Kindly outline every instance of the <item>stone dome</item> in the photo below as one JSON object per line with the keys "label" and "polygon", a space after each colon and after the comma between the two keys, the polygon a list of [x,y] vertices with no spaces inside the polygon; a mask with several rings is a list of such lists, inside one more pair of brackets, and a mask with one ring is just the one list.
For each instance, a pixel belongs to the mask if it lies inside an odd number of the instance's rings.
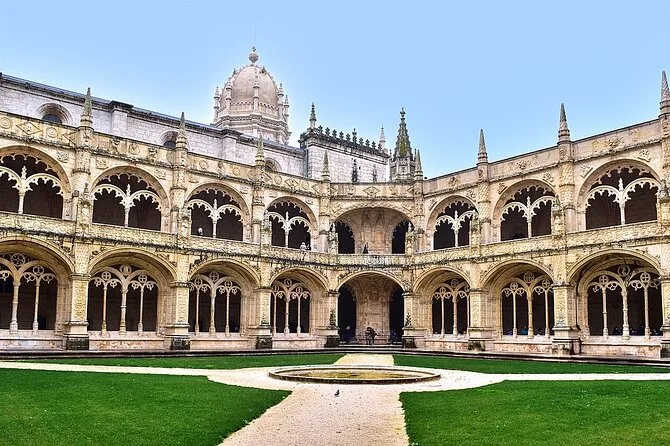
{"label": "stone dome", "polygon": [[[250,54],[249,59],[251,63],[234,72],[232,76],[227,80],[231,87],[231,105],[253,104],[254,95],[254,86],[258,85],[259,103],[270,108],[276,108],[278,104],[278,96],[279,90],[274,80],[265,67],[261,65],[257,65],[258,55],[254,49]],[[244,111],[233,108],[232,113],[238,112]]]}
{"label": "stone dome", "polygon": [[277,84],[264,66],[257,64],[259,57],[254,47],[249,55],[250,63],[239,69],[235,69],[222,90],[217,87],[214,94],[214,116],[213,125],[222,128],[230,128],[257,137],[262,135],[266,139],[287,144],[290,134],[288,127],[289,106],[288,97],[284,94],[281,84]]}

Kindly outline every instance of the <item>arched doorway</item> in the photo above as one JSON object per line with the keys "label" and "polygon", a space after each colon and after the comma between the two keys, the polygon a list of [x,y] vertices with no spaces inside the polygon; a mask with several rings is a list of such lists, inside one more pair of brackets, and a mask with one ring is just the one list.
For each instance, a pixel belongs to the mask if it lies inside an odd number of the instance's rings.
{"label": "arched doorway", "polygon": [[338,321],[340,328],[346,330],[346,326],[350,327],[349,334],[352,342],[365,343],[366,338],[365,333],[369,326],[376,332],[375,344],[385,344],[392,338],[399,340],[402,335],[402,329],[404,325],[404,291],[396,281],[384,275],[377,273],[367,273],[350,278],[339,287],[338,310]]}

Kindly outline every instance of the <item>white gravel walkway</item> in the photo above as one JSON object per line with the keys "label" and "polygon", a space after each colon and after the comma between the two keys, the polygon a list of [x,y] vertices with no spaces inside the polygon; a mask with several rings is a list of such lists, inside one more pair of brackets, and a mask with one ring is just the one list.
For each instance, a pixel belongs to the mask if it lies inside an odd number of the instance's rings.
{"label": "white gravel walkway", "polygon": [[[20,369],[110,373],[126,373],[195,376],[205,376],[216,382],[248,387],[288,390],[292,392],[284,401],[268,410],[260,417],[225,440],[223,445],[250,445],[297,446],[364,445],[407,446],[408,440],[405,430],[404,415],[399,399],[400,392],[456,390],[483,386],[508,380],[515,381],[641,380],[670,380],[670,373],[572,374],[490,374],[450,370],[431,370],[442,375],[439,380],[420,383],[397,385],[350,385],[299,383],[274,379],[267,374],[272,368],[252,368],[232,370],[104,366],[0,361],[0,369]],[[388,366],[393,365],[393,356],[380,354],[348,354],[337,361],[337,365],[371,365]],[[339,388],[339,396],[334,395]]]}

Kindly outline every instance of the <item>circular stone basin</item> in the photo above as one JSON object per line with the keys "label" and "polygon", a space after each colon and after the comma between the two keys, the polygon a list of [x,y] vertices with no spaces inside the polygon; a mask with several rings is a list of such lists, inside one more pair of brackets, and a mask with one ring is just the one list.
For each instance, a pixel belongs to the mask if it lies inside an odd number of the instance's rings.
{"label": "circular stone basin", "polygon": [[270,376],[277,379],[292,381],[316,383],[363,384],[398,384],[415,383],[440,379],[440,374],[427,371],[391,366],[386,367],[380,366],[360,366],[330,365],[328,366],[290,367],[276,369],[269,372]]}

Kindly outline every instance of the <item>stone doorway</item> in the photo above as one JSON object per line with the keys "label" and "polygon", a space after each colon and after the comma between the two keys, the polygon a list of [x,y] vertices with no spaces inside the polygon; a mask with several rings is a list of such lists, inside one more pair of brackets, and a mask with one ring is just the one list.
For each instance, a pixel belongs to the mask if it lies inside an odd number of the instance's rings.
{"label": "stone doorway", "polygon": [[365,332],[367,327],[372,327],[377,334],[374,344],[387,344],[393,329],[397,339],[401,338],[404,313],[403,290],[394,280],[380,274],[370,273],[352,278],[339,288],[340,296],[338,300],[338,323],[341,330],[345,329],[348,324],[351,328],[352,340],[356,339],[360,343],[365,343]]}

